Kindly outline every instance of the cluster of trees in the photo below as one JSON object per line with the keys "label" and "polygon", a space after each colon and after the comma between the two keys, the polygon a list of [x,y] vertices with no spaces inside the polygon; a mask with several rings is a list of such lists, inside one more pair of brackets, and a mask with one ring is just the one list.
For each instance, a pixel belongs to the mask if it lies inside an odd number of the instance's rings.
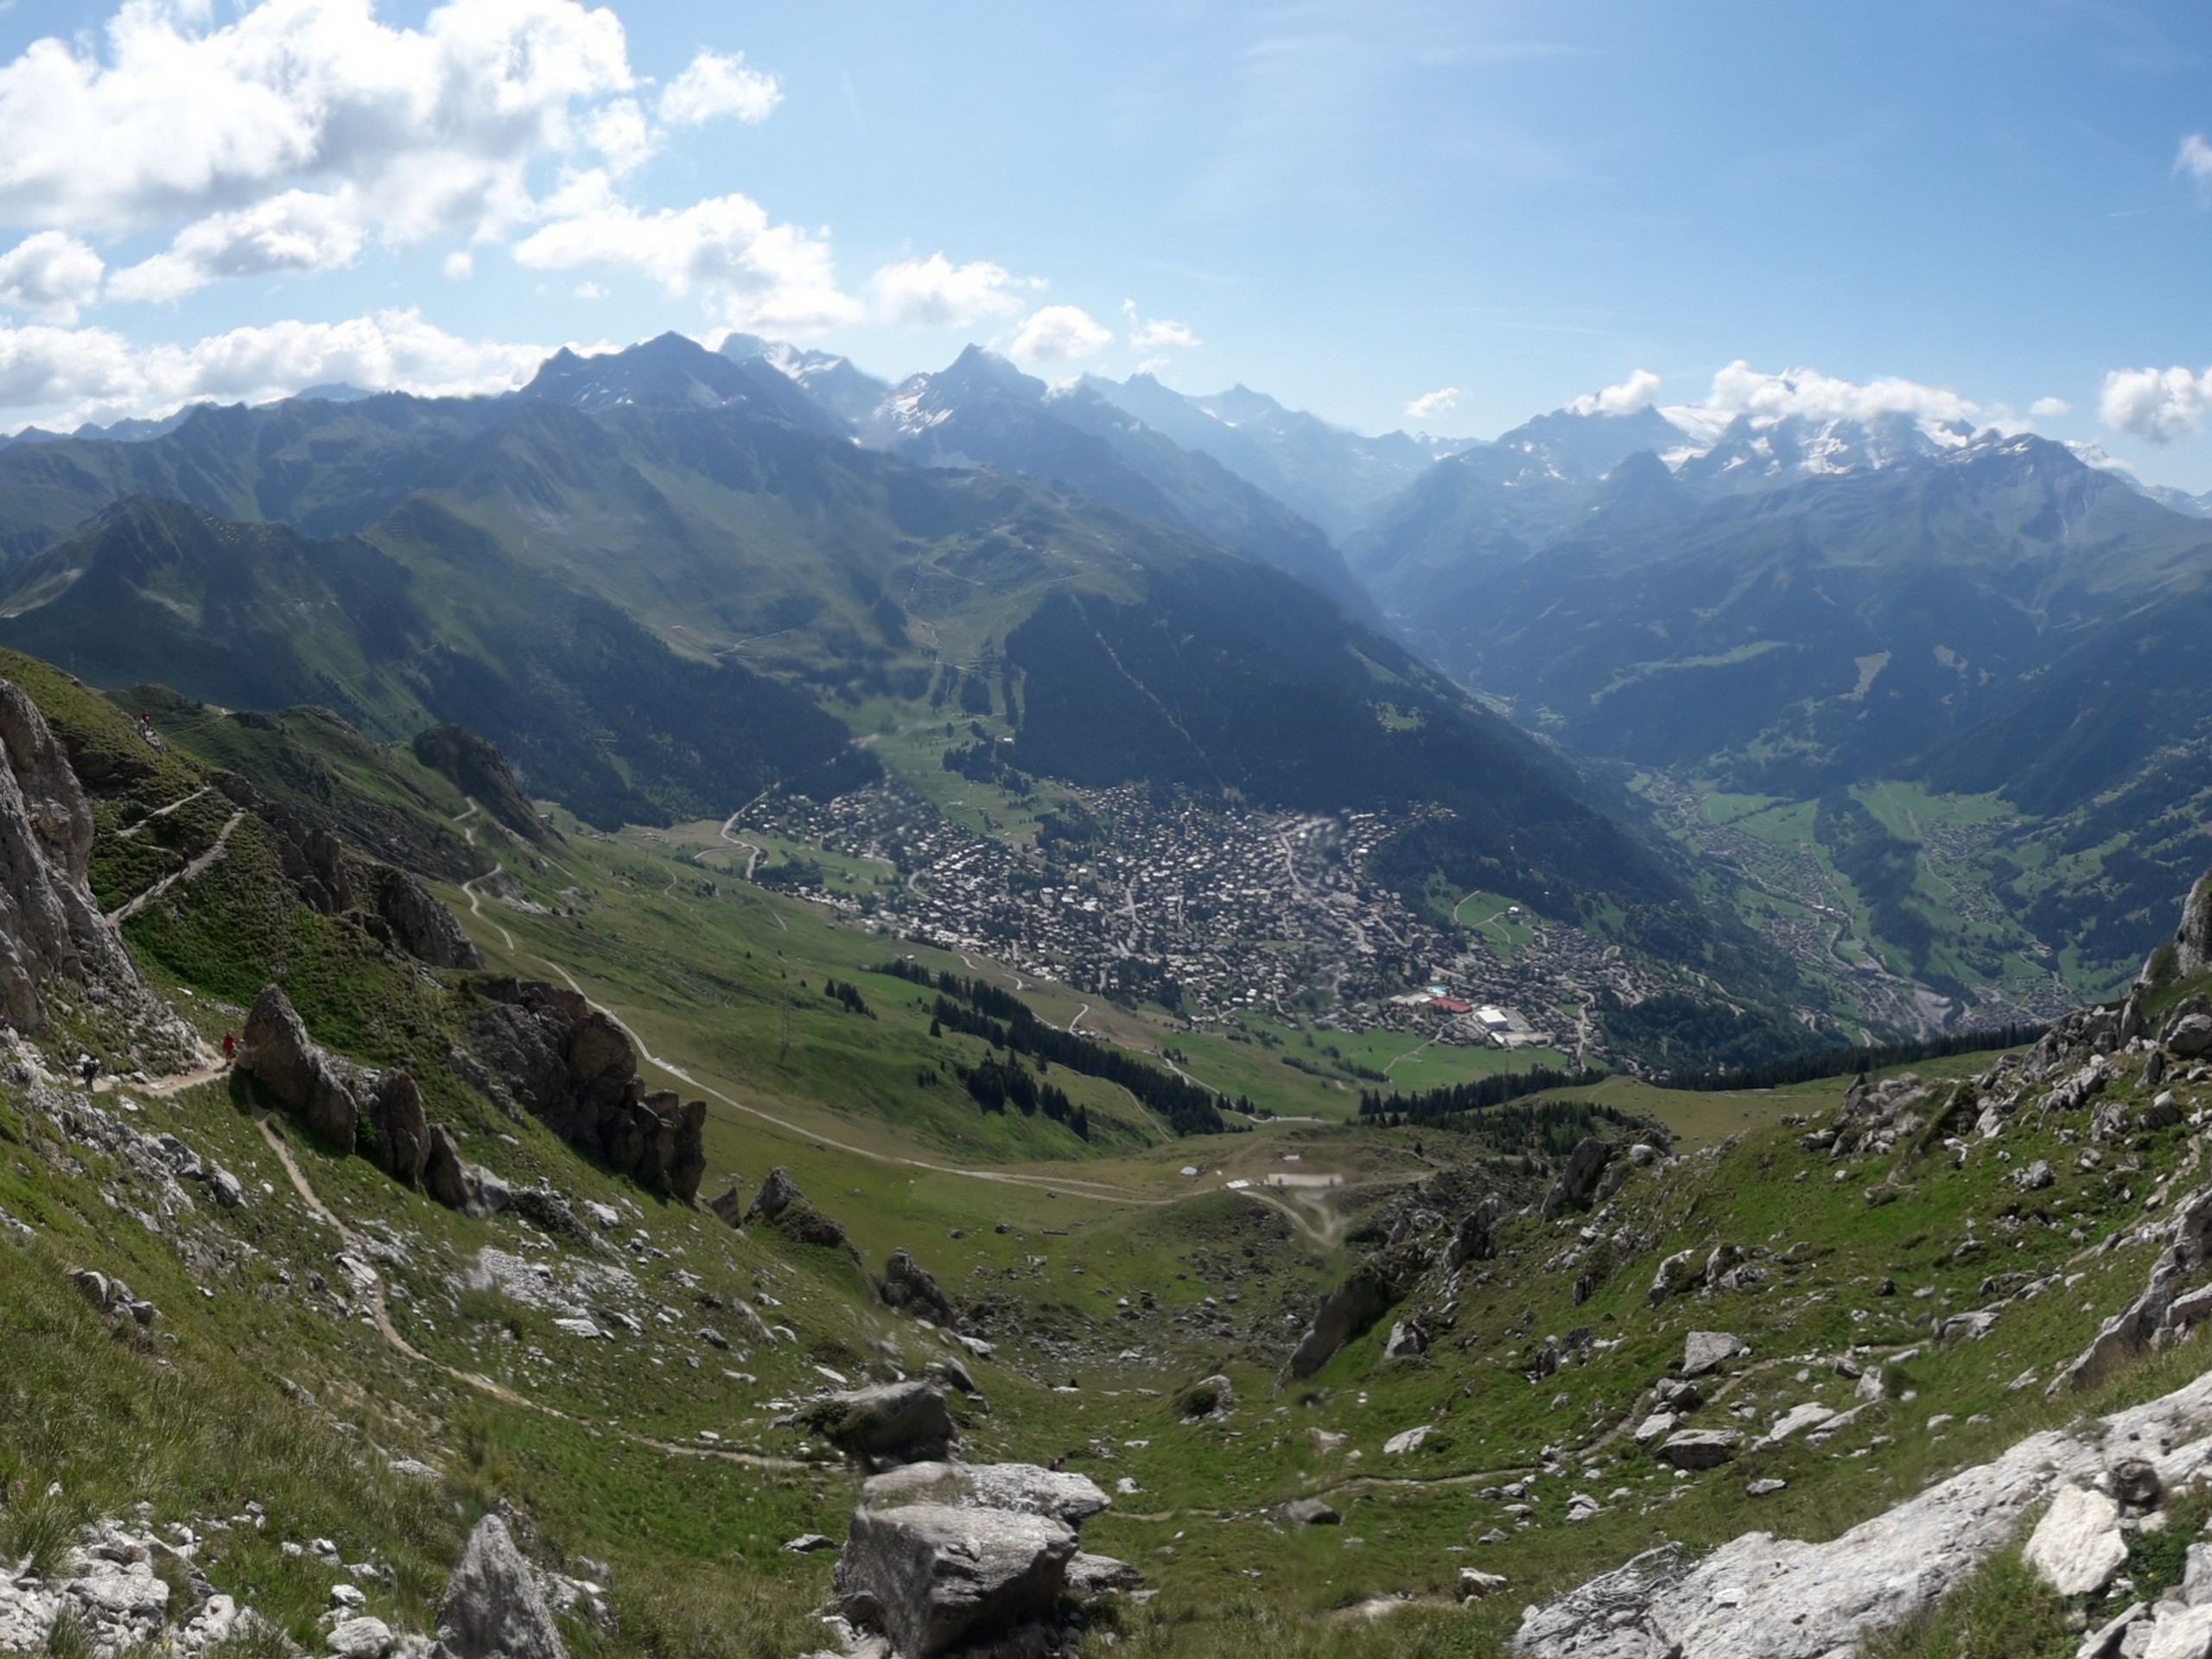
{"label": "cluster of trees", "polygon": [[1003,1113],[1010,1103],[1025,1116],[1033,1116],[1041,1110],[1049,1120],[1065,1124],[1086,1142],[1091,1135],[1087,1111],[1056,1086],[1036,1077],[1014,1055],[988,1057],[973,1068],[957,1068],[963,1086],[984,1112]]}
{"label": "cluster of trees", "polygon": [[1230,1127],[1220,1114],[1230,1100],[1202,1086],[1150,1065],[1115,1046],[1059,1029],[1041,1020],[1024,1001],[1000,988],[946,971],[933,976],[916,963],[900,961],[885,964],[878,970],[939,992],[933,1011],[933,1033],[950,1030],[980,1037],[995,1047],[1119,1084],[1164,1120],[1178,1135],[1226,1133]]}
{"label": "cluster of trees", "polygon": [[850,982],[842,982],[829,977],[823,983],[823,994],[831,1000],[841,1003],[850,1012],[872,1019],[875,1017],[872,1010],[866,1002],[858,987]]}
{"label": "cluster of trees", "polygon": [[1490,1110],[1526,1096],[1556,1088],[1585,1086],[1595,1084],[1606,1075],[1603,1071],[1579,1068],[1567,1072],[1539,1065],[1524,1072],[1503,1073],[1405,1096],[1395,1091],[1386,1096],[1379,1091],[1361,1090],[1358,1108],[1361,1119],[1392,1127],[1409,1124],[1424,1126],[1466,1113]]}
{"label": "cluster of trees", "polygon": [[1715,1091],[1779,1087],[1819,1078],[1860,1074],[1898,1065],[1964,1053],[2014,1048],[2037,1041],[2049,1027],[2040,1023],[2015,1023],[1895,1044],[1831,1048],[1744,1070],[1696,1075],[1665,1082],[1660,1086],[1687,1090]]}

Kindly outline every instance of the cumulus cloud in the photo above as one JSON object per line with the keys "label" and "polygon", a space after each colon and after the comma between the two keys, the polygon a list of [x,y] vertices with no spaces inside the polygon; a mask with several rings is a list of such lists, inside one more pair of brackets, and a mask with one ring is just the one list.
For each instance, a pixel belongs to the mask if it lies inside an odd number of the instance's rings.
{"label": "cumulus cloud", "polygon": [[574,105],[629,90],[633,83],[622,27],[613,13],[565,0],[450,0],[430,10],[419,29],[385,26],[367,0],[264,0],[212,27],[207,6],[186,0],[128,0],[106,29],[103,50],[47,37],[0,67],[0,222],[121,233],[166,220],[235,210],[288,189],[354,188],[385,235],[404,242],[454,226],[473,232],[518,220],[529,211],[528,168],[542,156],[575,148]]}
{"label": "cumulus cloud", "polygon": [[1932,422],[1974,421],[1981,410],[1953,390],[1893,378],[1858,384],[1801,367],[1772,374],[1757,372],[1741,359],[1716,373],[1707,410],[1729,417],[1749,415],[1758,423],[1796,416],[1815,422],[1840,419],[1866,421],[1885,415],[1902,414]]}
{"label": "cumulus cloud", "polygon": [[0,306],[34,313],[46,321],[64,325],[74,322],[79,309],[98,296],[105,270],[104,260],[90,246],[65,232],[48,231],[29,236],[0,258]]}
{"label": "cumulus cloud", "polygon": [[462,395],[505,390],[524,380],[547,353],[543,346],[464,340],[434,326],[411,308],[334,322],[283,321],[231,330],[188,345],[166,344],[138,349],[113,330],[38,326],[0,329],[0,409],[54,414],[62,425],[125,414],[158,413],[200,399],[257,402],[286,396],[308,385],[336,379],[372,389],[407,390],[427,395]]}
{"label": "cumulus cloud", "polygon": [[742,329],[772,328],[803,334],[859,319],[861,308],[838,288],[829,245],[798,226],[772,223],[761,206],[739,193],[708,199],[685,207],[644,211],[614,195],[603,175],[587,175],[572,182],[552,206],[558,217],[515,245],[514,257],[524,267],[540,270],[629,270],[647,276],[672,298],[697,294],[725,324]]}
{"label": "cumulus cloud", "polygon": [[1138,353],[1155,353],[1166,351],[1196,349],[1205,343],[1186,322],[1166,319],[1147,319],[1141,317],[1136,303],[1132,300],[1124,302],[1123,310],[1129,327],[1128,345]]}
{"label": "cumulus cloud", "polygon": [[1406,417],[1419,422],[1428,422],[1440,419],[1455,411],[1461,392],[1456,386],[1445,386],[1418,396],[1411,399],[1405,407]]}
{"label": "cumulus cloud", "polygon": [[1072,362],[1096,356],[1113,343],[1113,333],[1081,308],[1070,303],[1044,307],[1027,318],[1016,331],[1010,348],[1013,356],[1041,364]]}
{"label": "cumulus cloud", "polygon": [[661,119],[671,126],[696,126],[721,117],[731,117],[750,124],[766,120],[783,99],[777,77],[747,67],[742,54],[726,55],[702,50],[679,76],[664,90],[658,104]]}
{"label": "cumulus cloud", "polygon": [[1567,406],[1571,412],[1585,416],[1624,416],[1636,414],[1654,405],[1662,381],[1659,376],[1647,370],[1637,369],[1625,382],[1602,389],[1599,393],[1581,395]]}
{"label": "cumulus cloud", "polygon": [[2189,135],[2180,147],[2175,164],[2176,171],[2191,177],[2202,188],[2212,188],[2212,145],[2202,133]]}
{"label": "cumulus cloud", "polygon": [[333,194],[290,190],[243,209],[211,215],[181,230],[168,251],[115,272],[107,288],[111,299],[166,302],[224,278],[330,270],[350,265],[360,253],[366,233],[358,195],[349,188]]}
{"label": "cumulus cloud", "polygon": [[2073,405],[2065,399],[2052,395],[2036,399],[2030,406],[2029,413],[2031,417],[2038,419],[2054,419],[2069,413]]}
{"label": "cumulus cloud", "polygon": [[1011,315],[1022,309],[1019,289],[1032,286],[995,264],[981,261],[953,265],[941,251],[925,258],[912,258],[879,269],[869,285],[877,316],[887,322],[928,327],[965,327],[991,317]]}
{"label": "cumulus cloud", "polygon": [[2179,366],[2161,371],[2149,368],[2111,371],[2107,374],[2100,402],[2101,418],[2113,430],[2164,444],[2196,434],[2202,426],[2208,408],[2212,406],[2212,367],[2200,373]]}

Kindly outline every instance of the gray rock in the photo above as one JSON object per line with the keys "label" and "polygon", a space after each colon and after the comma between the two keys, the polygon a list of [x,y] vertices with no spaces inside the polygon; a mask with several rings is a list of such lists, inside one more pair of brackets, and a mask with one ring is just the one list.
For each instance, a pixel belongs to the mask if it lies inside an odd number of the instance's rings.
{"label": "gray rock", "polygon": [[1090,1598],[1107,1593],[1124,1593],[1142,1589],[1145,1582],[1142,1573],[1132,1565],[1113,1558],[1078,1551],[1071,1559],[1067,1568],[1068,1592],[1080,1598]]}
{"label": "gray rock", "polygon": [[244,1187],[236,1176],[226,1169],[218,1167],[209,1178],[209,1192],[221,1208],[236,1209],[244,1204],[245,1196]]}
{"label": "gray rock", "polygon": [[439,1659],[567,1659],[566,1650],[537,1579],[515,1544],[503,1519],[488,1514],[478,1522],[449,1582],[438,1614]]}
{"label": "gray rock", "polygon": [[931,1382],[910,1381],[832,1395],[800,1410],[796,1421],[855,1459],[870,1465],[942,1460],[955,1440],[956,1429],[945,1394]]}
{"label": "gray rock", "polygon": [[2152,1633],[2142,1650],[2142,1659],[2212,1659],[2212,1607],[2177,1607],[2163,1602],[2153,1609]]}
{"label": "gray rock", "polygon": [[299,1119],[317,1138],[340,1153],[351,1154],[355,1147],[360,1113],[359,1103],[346,1072],[308,1038],[303,1022],[281,988],[273,984],[264,987],[250,1010],[242,1043],[242,1063],[286,1113]]}
{"label": "gray rock", "polygon": [[2010,1179],[2015,1186],[2024,1192],[2041,1191],[2055,1184],[2056,1176],[2048,1160],[2037,1160],[2026,1166],[2013,1173]]}
{"label": "gray rock", "polygon": [[804,1555],[816,1554],[837,1548],[836,1541],[823,1535],[807,1532],[787,1541],[782,1548],[785,1553]]}
{"label": "gray rock", "polygon": [[887,1306],[926,1319],[948,1328],[957,1323],[954,1309],[933,1278],[906,1250],[898,1249],[887,1259],[884,1274],[878,1287],[880,1298]]}
{"label": "gray rock", "polygon": [[2163,1034],[2163,1046],[2171,1055],[2183,1059],[2198,1059],[2212,1053],[2212,1016],[2201,1013],[2189,1013],[2171,1022]]}
{"label": "gray rock", "polygon": [[1594,1137],[1586,1137],[1573,1147],[1559,1177],[1546,1196],[1541,1211],[1544,1220],[1552,1220],[1567,1208],[1586,1203],[1612,1156],[1612,1147]]}
{"label": "gray rock", "polygon": [[875,1510],[887,1510],[918,1502],[957,1508],[976,1507],[1047,1516],[1075,1527],[1110,1507],[1109,1497],[1087,1476],[1024,1464],[969,1465],[932,1461],[915,1463],[871,1477],[862,1486],[862,1506]]}
{"label": "gray rock", "polygon": [[391,866],[378,866],[373,891],[377,914],[387,925],[393,943],[411,956],[432,967],[473,971],[484,968],[484,959],[452,912],[413,876]]}
{"label": "gray rock", "polygon": [[1757,1498],[1776,1494],[1786,1489],[1788,1483],[1779,1478],[1767,1478],[1751,1481],[1746,1487],[1746,1495],[1751,1497]]}
{"label": "gray rock", "polygon": [[420,1091],[410,1074],[401,1068],[384,1072],[375,1084],[365,1115],[374,1131],[373,1160],[385,1173],[412,1186],[422,1179],[429,1154],[429,1125]]}
{"label": "gray rock", "polygon": [[340,1659],[383,1659],[395,1647],[394,1635],[384,1622],[371,1616],[346,1619],[339,1624],[327,1637],[330,1651]]}
{"label": "gray rock", "polygon": [[1294,1524],[1305,1526],[1322,1525],[1333,1526],[1342,1524],[1342,1516],[1335,1508],[1319,1498],[1308,1497],[1292,1500],[1282,1506],[1285,1518]]}
{"label": "gray rock", "polygon": [[2106,1322],[2087,1349],[2054,1377],[2046,1393],[2084,1389],[2107,1379],[2128,1362],[2149,1351],[2153,1338],[2183,1322],[2176,1318],[2176,1309],[2188,1300],[2184,1293],[2212,1262],[2212,1185],[2196,1189],[2173,1208],[2169,1245],[2154,1263],[2144,1292],[2126,1309]]}
{"label": "gray rock", "polygon": [[1659,1446],[1655,1454],[1661,1461],[1684,1471],[1700,1471],[1716,1467],[1733,1459],[1743,1437],[1732,1430],[1682,1430],[1675,1433]]}
{"label": "gray rock", "polygon": [[2071,1485],[2062,1488],[2024,1548],[2022,1559],[2063,1597],[2085,1596],[2102,1590],[2126,1560],[2126,1546],[2120,1526],[2120,1509],[2112,1498],[2094,1491]]}
{"label": "gray rock", "polygon": [[1375,1262],[1367,1262],[1356,1268],[1345,1281],[1324,1297],[1289,1361],[1287,1370],[1293,1379],[1313,1376],[1348,1341],[1369,1330],[1382,1314],[1401,1300],[1403,1292],[1396,1279]]}
{"label": "gray rock", "polygon": [[1686,1339],[1682,1373],[1684,1378],[1694,1378],[1719,1370],[1726,1362],[1745,1352],[1745,1345],[1732,1334],[1708,1332],[1691,1332]]}
{"label": "gray rock", "polygon": [[1446,1267],[1453,1270],[1474,1261],[1493,1259],[1497,1252],[1493,1229],[1510,1212],[1510,1205],[1503,1197],[1496,1193],[1486,1195],[1460,1219],[1446,1252]]}
{"label": "gray rock", "polygon": [[1077,1551],[1077,1534],[1062,1522],[1042,1516],[923,1503],[880,1512],[863,1508],[856,1512],[836,1573],[835,1586],[848,1618],[887,1635],[906,1659],[926,1659],[988,1641],[1050,1617],[1067,1587],[1067,1569]]}
{"label": "gray rock", "polygon": [[1635,1431],[1634,1437],[1639,1446],[1648,1446],[1674,1433],[1680,1421],[1672,1412],[1658,1411],[1646,1417]]}
{"label": "gray rock", "polygon": [[1458,1598],[1462,1601],[1482,1599],[1503,1591],[1510,1586],[1510,1581],[1504,1575],[1486,1572],[1470,1567],[1462,1567],[1458,1573]]}
{"label": "gray rock", "polygon": [[857,1258],[841,1224],[817,1210],[806,1198],[785,1168],[776,1166],[765,1179],[744,1218],[749,1224],[772,1225],[793,1243],[845,1249]]}
{"label": "gray rock", "polygon": [[1403,1361],[1416,1358],[1427,1353],[1431,1343],[1430,1334],[1425,1325],[1416,1319],[1406,1319],[1395,1322],[1386,1343],[1383,1357],[1389,1361]]}
{"label": "gray rock", "polygon": [[1694,1273],[1694,1252],[1686,1249],[1662,1259],[1656,1268],[1648,1293],[1649,1302],[1653,1307],[1660,1305],[1689,1281]]}

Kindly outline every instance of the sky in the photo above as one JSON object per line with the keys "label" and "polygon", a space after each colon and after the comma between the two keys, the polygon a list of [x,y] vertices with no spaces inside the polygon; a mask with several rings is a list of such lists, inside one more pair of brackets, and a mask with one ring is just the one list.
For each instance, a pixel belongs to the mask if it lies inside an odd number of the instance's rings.
{"label": "sky", "polygon": [[1246,384],[1351,427],[1486,437],[1560,405],[1859,412],[1898,408],[2096,443],[2152,481],[2212,490],[2212,11],[2198,4],[1859,0],[1847,7],[1590,0],[1040,5],[1001,0],[810,0],[804,5],[350,0],[0,0],[0,430],[162,411],[196,397],[256,401],[329,380],[445,392],[501,389],[559,345],[618,346],[674,328],[712,342],[730,327],[833,349],[893,379],[982,342],[1052,379],[1145,369],[1190,392]]}

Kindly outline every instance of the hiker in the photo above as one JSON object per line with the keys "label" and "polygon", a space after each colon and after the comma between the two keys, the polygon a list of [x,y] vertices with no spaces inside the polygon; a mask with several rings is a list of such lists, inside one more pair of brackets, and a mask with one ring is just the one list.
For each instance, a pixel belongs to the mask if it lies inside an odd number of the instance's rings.
{"label": "hiker", "polygon": [[94,1088],[96,1080],[101,1070],[101,1063],[99,1059],[87,1053],[80,1053],[78,1067],[85,1087],[89,1090]]}
{"label": "hiker", "polygon": [[222,1039],[222,1052],[226,1065],[234,1063],[237,1046],[235,1036],[232,1033],[226,1031]]}

